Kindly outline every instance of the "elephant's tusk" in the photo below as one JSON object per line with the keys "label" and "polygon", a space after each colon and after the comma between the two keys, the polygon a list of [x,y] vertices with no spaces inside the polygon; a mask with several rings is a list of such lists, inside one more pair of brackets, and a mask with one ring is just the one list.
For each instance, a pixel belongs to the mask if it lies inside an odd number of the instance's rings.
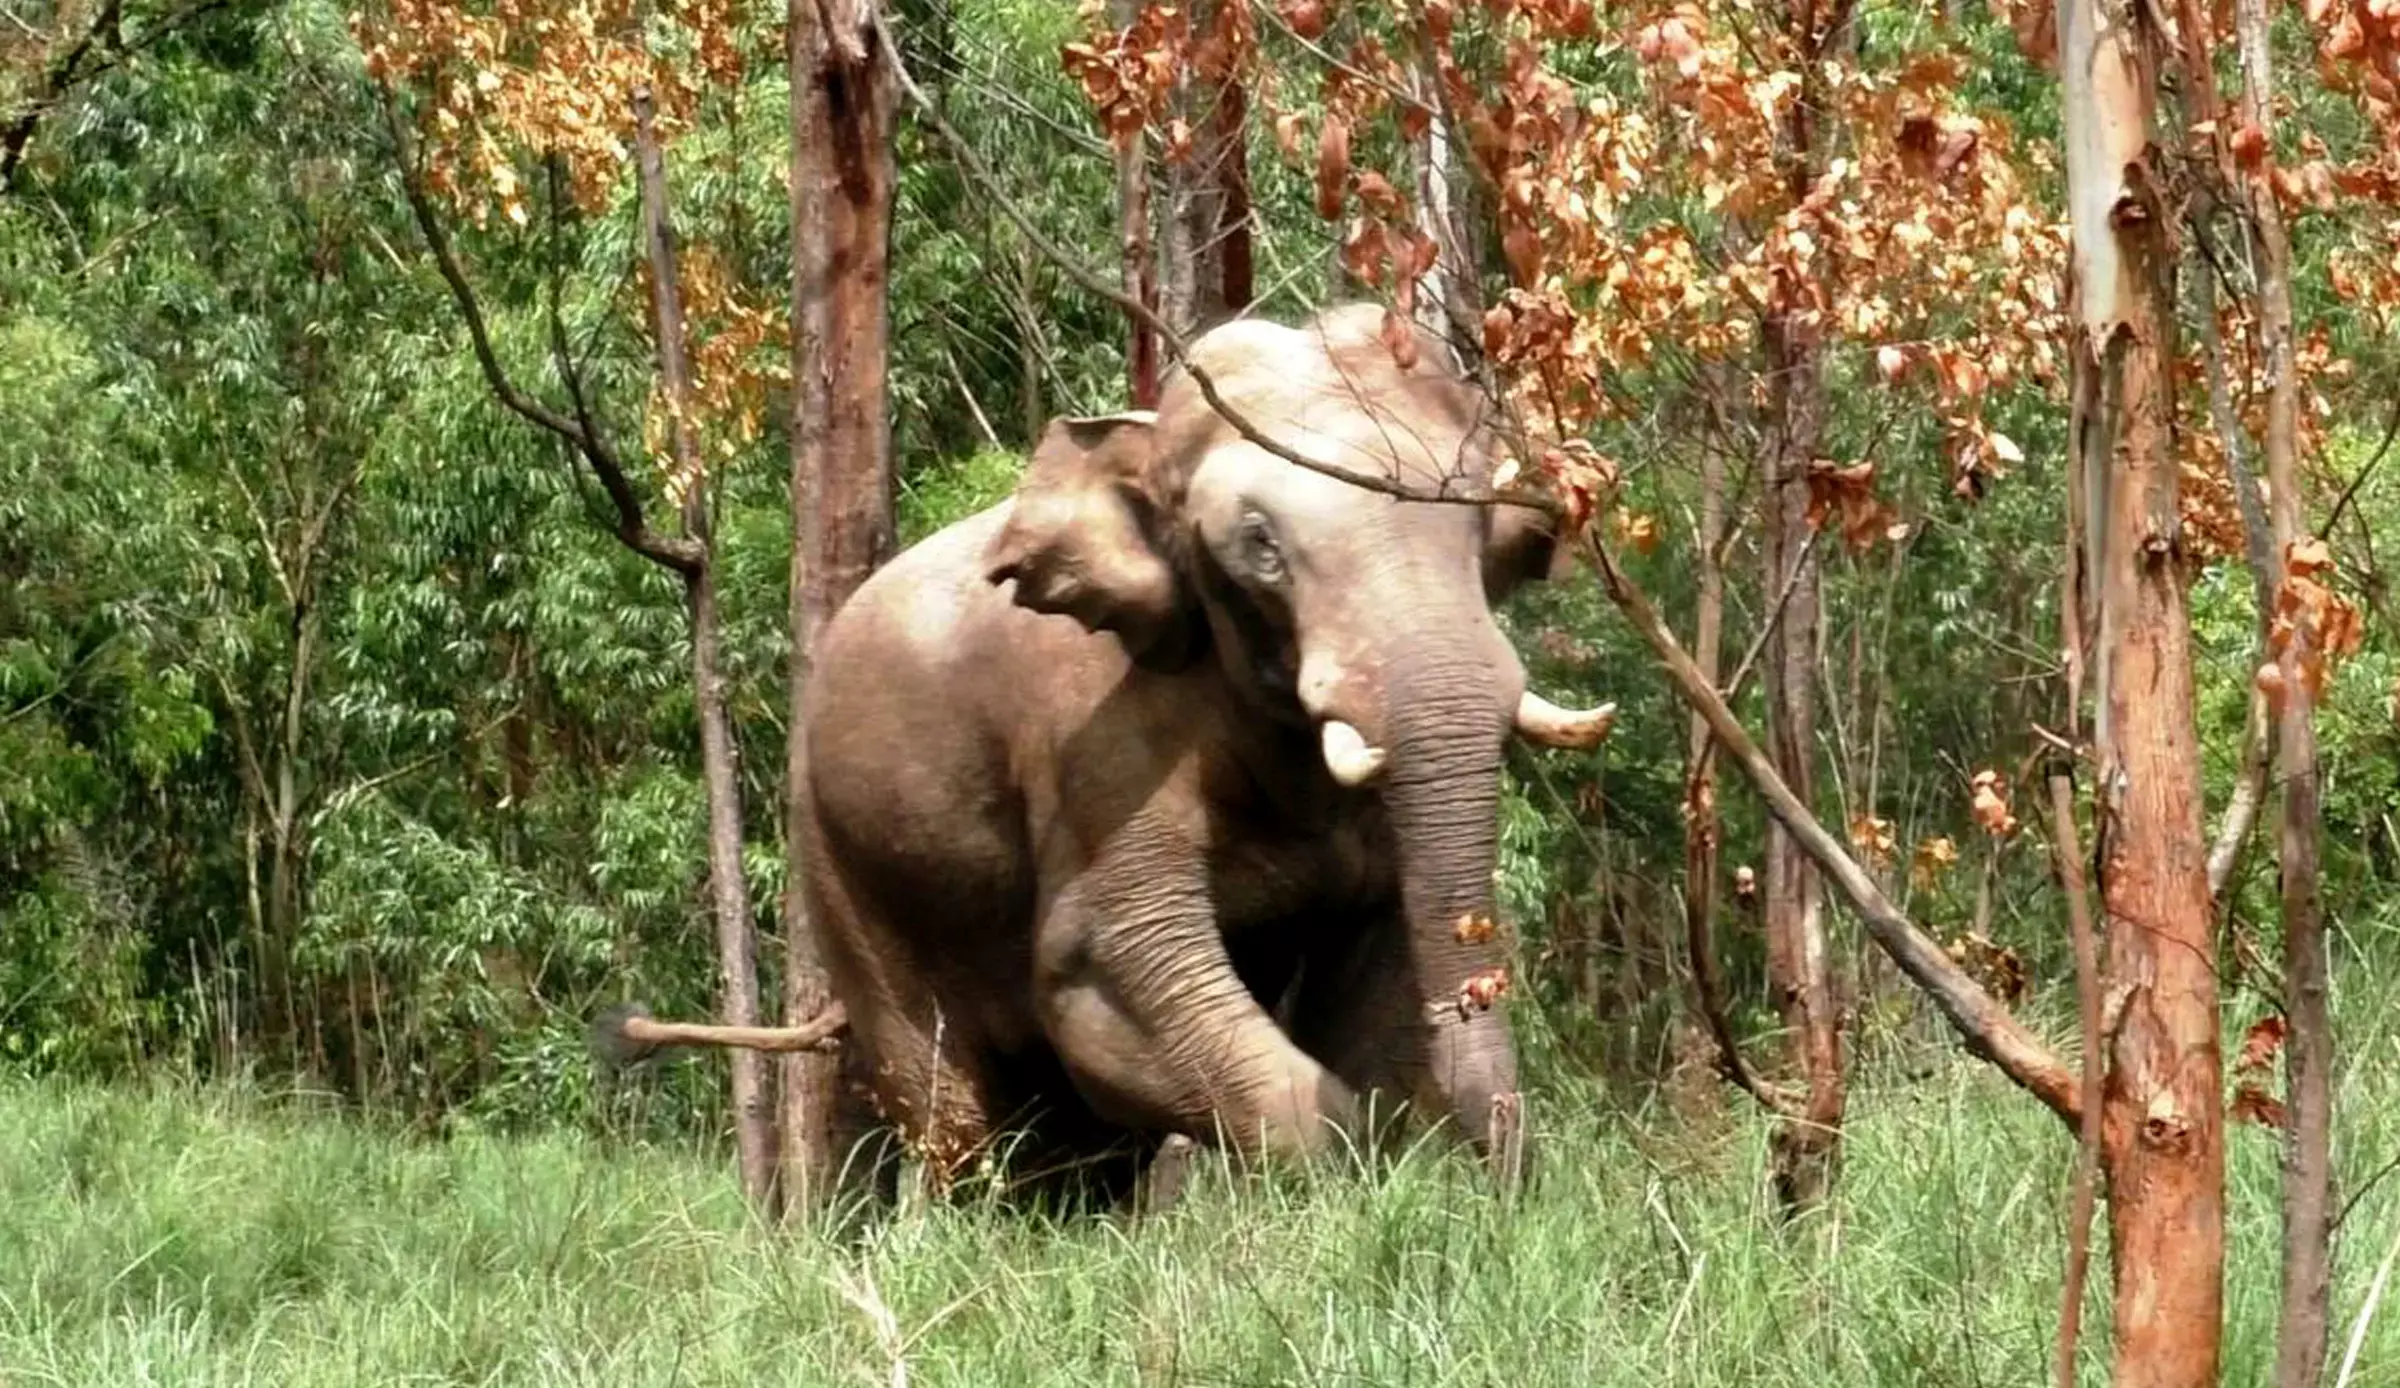
{"label": "elephant's tusk", "polygon": [[1562,749],[1587,749],[1595,746],[1609,734],[1616,719],[1616,705],[1612,702],[1589,710],[1570,710],[1554,704],[1528,689],[1522,696],[1515,717],[1515,730],[1529,741],[1541,746]]}
{"label": "elephant's tusk", "polygon": [[1322,752],[1327,768],[1336,781],[1346,787],[1357,787],[1371,780],[1381,772],[1386,760],[1386,751],[1370,746],[1356,728],[1342,720],[1327,720],[1322,727]]}

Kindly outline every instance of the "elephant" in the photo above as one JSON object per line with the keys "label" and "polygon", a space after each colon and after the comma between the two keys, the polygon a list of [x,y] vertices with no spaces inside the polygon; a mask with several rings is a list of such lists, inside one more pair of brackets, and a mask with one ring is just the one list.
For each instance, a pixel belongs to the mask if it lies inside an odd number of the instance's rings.
{"label": "elephant", "polygon": [[[1614,710],[1565,711],[1533,694],[1492,608],[1521,584],[1551,576],[1568,557],[1541,509],[1390,494],[1398,488],[1488,497],[1498,451],[1485,395],[1448,366],[1447,346],[1420,330],[1409,366],[1387,344],[1381,306],[1351,303],[1288,326],[1259,316],[1229,319],[1194,339],[1154,410],[1050,421],[1012,497],[917,542],[871,576],[821,629],[806,698],[805,888],[835,995],[847,1012],[849,1066],[881,1115],[917,1150],[957,1163],[1013,1132],[1047,1163],[1089,1154],[1127,1136],[1220,1141],[1241,1153],[1311,1153],[1380,1124],[1368,1114],[1419,1114],[1496,1162],[1518,1158],[1518,1077],[1505,997],[1491,997],[1499,795],[1506,739],[1589,747]],[[1293,462],[1280,449],[1385,485],[1383,490]]]}

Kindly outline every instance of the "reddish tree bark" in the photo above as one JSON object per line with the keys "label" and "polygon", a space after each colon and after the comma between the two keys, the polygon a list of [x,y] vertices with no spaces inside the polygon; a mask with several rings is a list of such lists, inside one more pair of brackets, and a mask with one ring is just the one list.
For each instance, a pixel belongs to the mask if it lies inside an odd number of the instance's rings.
{"label": "reddish tree bark", "polygon": [[[1139,130],[1118,145],[1116,155],[1121,272],[1125,296],[1155,312],[1158,304],[1158,288],[1152,245],[1149,169],[1145,143]],[[1151,322],[1137,315],[1127,315],[1129,394],[1134,409],[1155,409],[1160,385],[1159,343]],[[1137,15],[1137,0],[1111,0],[1111,19],[1122,30],[1131,27]],[[1028,421],[1037,431],[1028,437],[1038,437],[1039,421]]]}
{"label": "reddish tree bark", "polygon": [[2061,0],[2060,42],[2072,239],[2070,290],[2078,387],[2071,445],[2087,495],[2089,574],[2097,593],[2097,874],[2108,939],[2109,1036],[2102,1119],[2115,1289],[2116,1382],[2129,1388],[2215,1385],[2220,1361],[2224,1225],[2218,998],[2194,714],[2192,656],[2179,523],[2172,366],[2175,358],[2169,208],[2152,169],[2160,55],[2169,50],[2154,9],[2122,0]]}
{"label": "reddish tree bark", "polygon": [[1193,135],[1191,153],[1171,171],[1165,321],[1186,337],[1247,310],[1256,292],[1251,226],[1252,203],[1247,158],[1247,94],[1230,65],[1231,45],[1215,33],[1238,16],[1225,0],[1195,0],[1189,20],[1200,52],[1181,94]]}
{"label": "reddish tree bark", "polygon": [[[894,534],[887,385],[889,248],[896,177],[892,143],[898,90],[887,35],[868,0],[791,0],[786,14],[791,77],[793,288],[792,343],[790,641],[786,764],[785,1023],[799,1027],[833,1004],[804,887],[807,768],[804,698],[816,632],[889,552]],[[807,1211],[827,1194],[836,1156],[837,1057],[814,1051],[786,1055],[783,1065],[783,1198],[787,1212]]]}

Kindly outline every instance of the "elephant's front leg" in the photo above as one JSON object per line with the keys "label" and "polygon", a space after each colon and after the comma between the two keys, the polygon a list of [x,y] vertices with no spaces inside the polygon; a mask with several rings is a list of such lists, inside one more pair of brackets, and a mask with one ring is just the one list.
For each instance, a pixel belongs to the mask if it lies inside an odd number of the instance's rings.
{"label": "elephant's front leg", "polygon": [[1177,852],[1171,836],[1129,823],[1100,853],[1063,878],[1043,902],[1037,940],[1037,997],[1043,1026],[1080,1093],[1103,1117],[1135,1127],[1223,1138],[1241,1150],[1309,1152],[1324,1146],[1355,1118],[1356,1102],[1349,1088],[1288,1038],[1242,983],[1227,952],[1197,853]]}

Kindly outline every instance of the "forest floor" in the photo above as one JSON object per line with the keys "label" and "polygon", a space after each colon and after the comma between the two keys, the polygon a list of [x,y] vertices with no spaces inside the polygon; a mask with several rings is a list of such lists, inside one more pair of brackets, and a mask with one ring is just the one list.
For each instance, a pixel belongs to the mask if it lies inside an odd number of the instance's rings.
{"label": "forest floor", "polygon": [[[854,1223],[846,1231],[778,1236],[751,1226],[720,1155],[581,1135],[415,1137],[288,1099],[166,1082],[143,1089],[0,1081],[0,1385],[764,1384],[1065,1385],[1745,1385],[2030,1385],[2046,1379],[2061,1271],[2063,1193],[2072,1145],[2037,1105],[1962,1059],[1906,1083],[1861,1081],[1838,1200],[1820,1216],[1778,1232],[1762,1184],[1765,1126],[1730,1103],[1698,1115],[1545,1096],[1543,1180],[1514,1205],[1488,1192],[1464,1162],[1421,1154],[1379,1174],[1240,1177],[1209,1161],[1178,1208],[1139,1227],[1109,1216],[1046,1217],[973,1199]],[[2275,1135],[2249,1124],[2229,1133],[2232,1214],[2226,1383],[2266,1381],[2277,1287]],[[2339,1097],[2341,1170],[2354,1183],[2400,1152],[2400,1101],[2386,1033],[2348,1069]],[[2377,1266],[2400,1235],[2400,1178],[2370,1188],[2341,1232],[2334,1313],[2337,1366]],[[2356,1384],[2400,1382],[2400,1307],[2370,1319]],[[2106,1337],[2104,1252],[2096,1256],[2091,1335]]]}

